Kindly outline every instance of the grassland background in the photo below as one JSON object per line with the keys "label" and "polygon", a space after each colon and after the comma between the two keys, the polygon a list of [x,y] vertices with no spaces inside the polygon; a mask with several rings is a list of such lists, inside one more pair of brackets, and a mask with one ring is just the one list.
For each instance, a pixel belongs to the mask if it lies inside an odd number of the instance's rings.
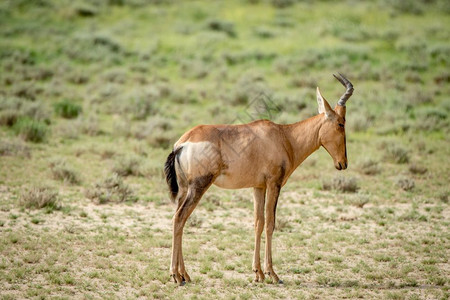
{"label": "grassland background", "polygon": [[[286,298],[313,299],[336,298],[449,299],[449,268],[449,114],[450,6],[448,1],[283,1],[188,1],[104,0],[80,1],[56,0],[0,1],[0,294],[3,299],[36,298],[201,298],[257,299]],[[316,85],[333,105],[344,89],[331,75],[339,70],[355,84],[355,92],[347,106],[347,143],[350,169],[338,174],[323,148],[309,158],[290,178],[280,197],[274,241],[274,267],[286,284],[280,285],[252,283],[253,216],[250,190],[232,191],[211,188],[194,213],[185,230],[185,261],[193,282],[179,289],[169,279],[172,206],[169,202],[161,168],[171,146],[184,131],[198,124],[247,121],[266,115],[253,106],[255,97],[263,93],[276,107],[269,115],[274,122],[290,123],[310,117],[318,111],[314,93]]]}

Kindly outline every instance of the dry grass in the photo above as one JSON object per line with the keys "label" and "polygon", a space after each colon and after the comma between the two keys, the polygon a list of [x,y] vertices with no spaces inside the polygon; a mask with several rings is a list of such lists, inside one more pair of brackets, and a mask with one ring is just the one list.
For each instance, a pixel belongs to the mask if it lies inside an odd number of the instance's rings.
{"label": "dry grass", "polygon": [[332,179],[323,181],[322,186],[323,190],[333,190],[343,192],[354,193],[358,191],[359,187],[356,178],[350,177],[341,176],[337,176]]}
{"label": "dry grass", "polygon": [[116,203],[120,202],[136,200],[132,190],[123,180],[121,176],[115,173],[96,183],[90,188],[88,188],[85,192],[86,197],[92,201],[97,204],[102,204],[110,202]]}
{"label": "dry grass", "polygon": [[19,202],[20,205],[26,208],[38,208],[36,209],[44,208],[48,208],[53,209],[59,207],[59,198],[58,191],[49,187],[43,186],[34,186],[23,189],[25,190],[20,194]]}
{"label": "dry grass", "polygon": [[406,191],[412,190],[415,186],[415,181],[412,179],[406,177],[402,177],[398,179],[397,178],[396,184],[397,186]]}
{"label": "dry grass", "polygon": [[64,160],[58,159],[54,159],[48,164],[50,165],[50,169],[54,178],[70,184],[80,184],[81,181],[79,173]]}
{"label": "dry grass", "polygon": [[[241,209],[223,193],[218,194],[213,190],[208,193],[220,198],[225,203],[212,212],[200,205],[186,226],[184,240],[185,261],[193,282],[179,289],[170,281],[168,268],[170,260],[171,222],[174,206],[167,203],[157,206],[153,203],[128,205],[120,203],[101,207],[88,203],[48,214],[44,212],[28,215],[15,209],[0,212],[1,230],[6,230],[2,243],[4,251],[12,246],[16,252],[17,262],[2,261],[2,270],[8,271],[0,282],[3,295],[12,295],[12,291],[40,296],[55,296],[67,293],[66,289],[70,289],[73,296],[97,297],[106,295],[137,298],[144,291],[148,297],[159,298],[193,297],[199,293],[206,297],[216,297],[217,290],[228,295],[247,294],[257,297],[291,298],[301,293],[303,297],[340,298],[367,297],[385,299],[395,292],[408,298],[424,296],[441,298],[446,296],[445,286],[448,282],[444,266],[448,264],[440,233],[429,232],[429,225],[437,226],[443,220],[448,221],[448,205],[441,211],[434,205],[428,210],[398,203],[367,205],[362,209],[344,205],[335,200],[331,204],[328,199],[298,194],[294,196],[304,201],[304,206],[287,202],[282,193],[279,205],[277,228],[274,237],[274,266],[285,283],[281,286],[268,283],[258,284],[252,282],[251,264],[253,243],[252,209]],[[33,283],[40,274],[44,277],[40,289]]]}

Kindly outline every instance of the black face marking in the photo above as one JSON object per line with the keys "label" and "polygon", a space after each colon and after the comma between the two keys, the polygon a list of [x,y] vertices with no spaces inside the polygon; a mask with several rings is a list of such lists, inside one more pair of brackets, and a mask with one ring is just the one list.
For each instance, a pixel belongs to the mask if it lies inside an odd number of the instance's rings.
{"label": "black face marking", "polygon": [[338,125],[342,128],[344,128],[344,124],[339,123]]}
{"label": "black face marking", "polygon": [[345,157],[347,160],[347,156],[346,141],[346,137],[344,134],[344,141],[345,153]]}

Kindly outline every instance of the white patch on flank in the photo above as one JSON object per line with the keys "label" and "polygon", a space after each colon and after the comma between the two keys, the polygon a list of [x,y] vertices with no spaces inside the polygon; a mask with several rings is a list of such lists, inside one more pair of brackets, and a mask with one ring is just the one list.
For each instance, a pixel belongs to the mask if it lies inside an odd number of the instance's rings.
{"label": "white patch on flank", "polygon": [[177,146],[184,147],[180,155],[179,160],[182,170],[187,174],[194,176],[199,176],[204,175],[209,173],[213,173],[217,172],[220,166],[220,150],[213,143],[204,141],[205,142],[186,142]]}

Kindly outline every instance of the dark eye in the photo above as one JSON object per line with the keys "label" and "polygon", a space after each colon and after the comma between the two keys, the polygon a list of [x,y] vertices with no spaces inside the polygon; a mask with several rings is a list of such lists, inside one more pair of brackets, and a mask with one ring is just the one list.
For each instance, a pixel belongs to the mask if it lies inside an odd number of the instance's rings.
{"label": "dark eye", "polygon": [[339,124],[341,123],[337,124],[342,128],[344,128],[344,124]]}

